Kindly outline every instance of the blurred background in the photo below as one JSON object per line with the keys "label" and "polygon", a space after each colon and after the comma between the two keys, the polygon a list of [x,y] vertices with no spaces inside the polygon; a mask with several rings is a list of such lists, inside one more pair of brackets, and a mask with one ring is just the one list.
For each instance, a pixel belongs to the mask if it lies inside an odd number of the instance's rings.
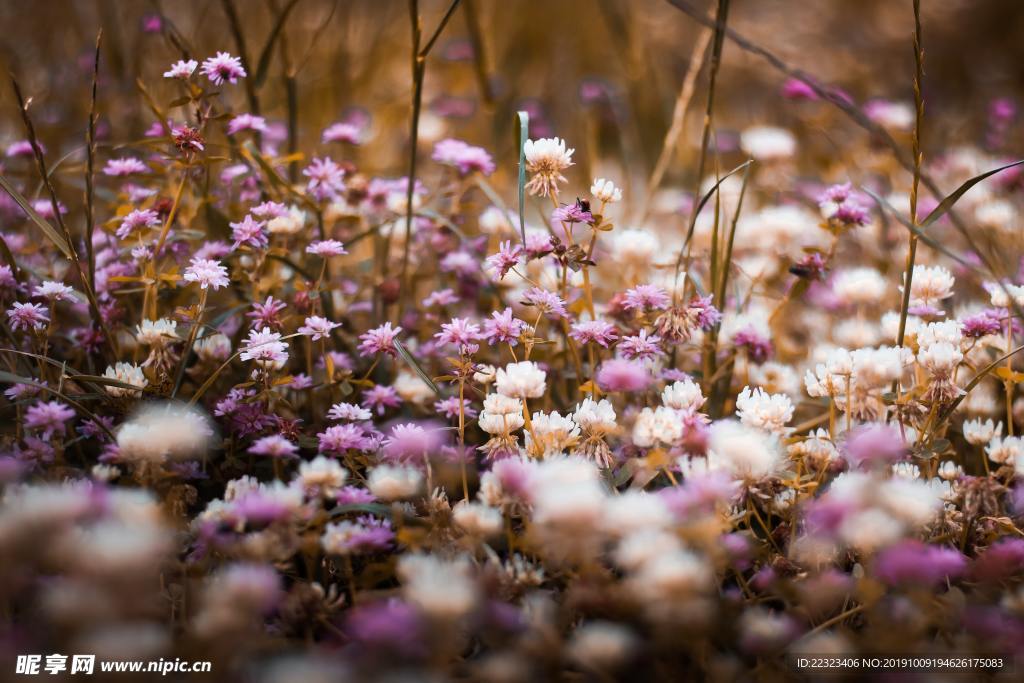
{"label": "blurred background", "polygon": [[[410,9],[406,0],[192,0],[185,2],[90,0],[50,0],[44,3],[0,2],[0,59],[3,69],[15,73],[32,102],[41,138],[53,153],[65,153],[80,145],[84,134],[96,30],[104,30],[100,91],[101,136],[121,143],[140,138],[154,120],[136,84],[140,79],[161,103],[171,102],[179,92],[161,76],[167,66],[187,53],[200,61],[219,50],[244,54],[251,74],[247,84],[220,88],[236,112],[256,109],[270,121],[287,122],[291,88],[298,150],[315,153],[323,128],[342,119],[365,125],[368,139],[354,160],[370,172],[399,175],[404,171],[410,111]],[[577,149],[573,181],[584,182],[596,174],[619,178],[626,188],[645,183],[658,157],[701,27],[667,0],[463,0],[428,59],[420,137],[424,145],[449,134],[492,149],[506,178],[513,167],[513,113],[520,108],[532,112],[531,136],[560,135]],[[860,104],[875,98],[912,102],[911,0],[737,0],[731,3],[729,26],[789,64],[841,88]],[[1019,99],[1024,82],[1024,6],[1017,0],[926,0],[922,3],[926,54],[927,150],[978,137],[993,98]],[[834,136],[864,135],[828,104],[787,100],[779,96],[786,77],[729,41],[725,47],[715,114],[719,148],[728,152],[737,131],[757,123],[795,129],[802,153],[817,164],[832,150]],[[668,166],[664,185],[691,184],[707,81],[706,66],[698,78],[677,155]],[[8,83],[0,87],[0,143],[24,138]],[[418,5],[426,36],[433,32],[449,4],[446,0],[421,0]],[[715,3],[697,0],[691,4],[704,15],[713,15]],[[268,52],[265,48],[277,25],[280,38]],[[266,62],[260,83],[254,76],[262,56]]]}

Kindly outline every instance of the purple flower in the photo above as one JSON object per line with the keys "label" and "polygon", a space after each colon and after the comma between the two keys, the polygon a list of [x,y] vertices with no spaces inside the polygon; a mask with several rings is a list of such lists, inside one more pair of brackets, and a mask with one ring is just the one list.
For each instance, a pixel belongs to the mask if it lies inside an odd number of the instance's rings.
{"label": "purple flower", "polygon": [[297,458],[298,446],[282,436],[278,434],[273,434],[259,439],[251,445],[248,450],[251,454],[277,458]]}
{"label": "purple flower", "polygon": [[319,447],[321,451],[328,454],[341,455],[350,450],[363,451],[372,450],[375,446],[374,440],[368,437],[365,431],[358,425],[351,423],[330,426],[324,431],[318,434]]}
{"label": "purple flower", "polygon": [[344,255],[348,253],[341,242],[331,239],[312,242],[306,247],[306,252],[312,254],[317,255],[323,258],[328,258],[334,256]]}
{"label": "purple flower", "polygon": [[495,311],[491,313],[491,318],[483,321],[483,338],[491,344],[497,344],[506,343],[514,347],[519,344],[519,338],[528,326],[525,322],[514,317],[511,308],[507,307],[501,312]]}
{"label": "purple flower", "polygon": [[535,259],[540,258],[550,253],[554,250],[551,235],[545,232],[535,231],[527,232],[525,246],[526,253],[530,259]]}
{"label": "purple flower", "polygon": [[637,335],[624,337],[618,342],[617,349],[627,360],[652,360],[665,353],[660,344],[661,338],[656,335],[649,335],[645,329],[641,329]]}
{"label": "purple flower", "polygon": [[47,313],[47,309],[42,305],[33,303],[23,303],[14,302],[11,309],[6,312],[11,324],[12,329],[16,331],[20,329],[27,330],[31,329],[38,330],[43,329],[49,322],[49,317]]}
{"label": "purple flower", "polygon": [[797,100],[815,101],[819,99],[818,95],[812,87],[806,82],[796,78],[789,78],[782,86],[781,93],[786,99]]}
{"label": "purple flower", "polygon": [[721,313],[712,303],[712,294],[702,297],[696,297],[690,301],[687,313],[693,319],[696,326],[703,331],[707,332],[714,328],[721,320]]}
{"label": "purple flower", "polygon": [[544,314],[553,318],[565,318],[569,317],[565,303],[562,299],[552,292],[537,287],[533,287],[526,291],[523,296],[523,304],[536,307]]}
{"label": "purple flower", "polygon": [[239,78],[248,76],[241,64],[240,58],[231,56],[228,52],[217,52],[216,56],[208,58],[202,64],[201,73],[207,76],[214,85],[221,85],[226,81],[234,85]]}
{"label": "purple flower", "polygon": [[242,221],[229,224],[232,229],[232,237],[234,241],[232,248],[237,249],[243,244],[258,250],[266,248],[269,244],[268,236],[264,231],[265,223],[255,220],[251,215],[247,215]]}
{"label": "purple flower", "polygon": [[394,342],[398,334],[402,332],[402,327],[392,328],[391,322],[386,323],[359,336],[360,342],[359,349],[361,356],[366,357],[382,353],[397,357],[397,352]]}
{"label": "purple flower", "polygon": [[491,156],[485,149],[467,144],[463,141],[449,138],[439,141],[434,148],[432,159],[442,164],[455,167],[461,176],[466,176],[473,172],[479,172],[486,177],[495,171],[495,165]]}
{"label": "purple flower", "polygon": [[615,326],[603,320],[591,320],[593,321],[580,322],[573,324],[569,336],[581,344],[594,343],[606,348],[617,338],[617,335]]}
{"label": "purple flower", "polygon": [[457,397],[450,397],[434,403],[434,408],[436,412],[443,415],[449,419],[458,419],[460,412],[460,404],[464,419],[472,419],[476,417],[478,412],[470,406],[470,401],[467,399],[460,399]]}
{"label": "purple flower", "polygon": [[842,455],[852,467],[870,466],[877,463],[884,464],[889,464],[902,460],[908,452],[898,429],[889,425],[881,424],[872,424],[858,427],[851,431],[842,446]]}
{"label": "purple flower", "polygon": [[339,122],[329,126],[322,132],[322,142],[326,144],[333,142],[342,142],[354,145],[358,145],[362,143],[363,132],[361,127],[355,124],[346,122]]}
{"label": "purple flower", "polygon": [[382,441],[383,454],[388,460],[399,461],[413,460],[420,462],[439,447],[441,440],[439,431],[435,429],[427,429],[414,423],[396,424],[392,429],[390,435]]}
{"label": "purple flower", "polygon": [[990,545],[975,561],[971,571],[972,578],[984,583],[997,582],[1002,581],[1019,573],[1024,569],[1024,539],[1016,538],[1006,538]]}
{"label": "purple flower", "polygon": [[[6,156],[11,157],[30,157],[34,155],[33,147],[31,142],[27,140],[20,140],[9,145],[6,150]],[[45,153],[45,148],[41,143],[37,143],[41,152]]]}
{"label": "purple flower", "polygon": [[597,384],[603,390],[609,392],[630,392],[643,391],[649,386],[653,379],[646,367],[641,362],[622,359],[614,359],[603,362],[596,373]]}
{"label": "purple flower", "polygon": [[756,364],[764,363],[771,355],[772,351],[772,346],[770,341],[759,334],[754,327],[750,326],[739,331],[733,337],[732,343],[737,349],[741,349],[745,351],[750,361]]}
{"label": "purple flower", "polygon": [[885,583],[891,586],[915,586],[933,589],[941,582],[958,577],[965,572],[967,563],[965,556],[955,549],[942,546],[928,545],[915,540],[907,540],[882,550],[875,560],[875,574]]}
{"label": "purple flower", "polygon": [[68,423],[74,418],[75,414],[74,410],[59,401],[52,401],[46,402],[40,401],[26,410],[24,421],[25,427],[30,430],[41,432],[41,439],[48,440],[55,434],[64,435]]}
{"label": "purple flower", "polygon": [[198,283],[202,289],[211,288],[215,290],[227,286],[230,282],[226,268],[217,260],[193,258],[190,265],[186,270],[183,277],[185,281]]}
{"label": "purple flower", "polygon": [[560,206],[554,209],[551,215],[551,219],[553,223],[565,223],[569,224],[578,223],[593,224],[594,220],[593,216],[589,210],[585,210],[583,206],[577,201],[573,204]]}
{"label": "purple flower", "polygon": [[241,131],[248,130],[260,133],[265,133],[269,131],[264,117],[260,116],[255,116],[248,113],[242,113],[232,118],[228,125],[227,130],[227,135],[234,135]]}
{"label": "purple flower", "polygon": [[989,335],[998,334],[1002,331],[1002,326],[999,314],[990,310],[986,310],[977,314],[965,317],[960,321],[962,332],[965,337],[977,339]]}
{"label": "purple flower", "polygon": [[252,304],[253,311],[246,313],[246,317],[253,318],[251,327],[262,328],[280,329],[283,324],[279,316],[280,313],[287,308],[287,304],[283,301],[277,300],[272,296],[268,296],[264,303],[257,302]]}
{"label": "purple flower", "polygon": [[511,269],[517,265],[523,253],[523,248],[519,245],[512,246],[511,241],[506,241],[499,244],[499,251],[486,259],[485,263],[485,267],[496,272],[499,279],[503,279]]}
{"label": "purple flower", "polygon": [[402,402],[396,391],[393,387],[382,385],[377,385],[363,392],[363,401],[362,405],[368,409],[375,410],[378,415],[383,415],[388,408],[398,407]]}
{"label": "purple flower", "polygon": [[466,318],[452,318],[451,322],[441,325],[441,331],[433,336],[442,344],[451,344],[457,346],[461,355],[468,355],[476,352],[480,347],[475,342],[482,338],[480,326]]}

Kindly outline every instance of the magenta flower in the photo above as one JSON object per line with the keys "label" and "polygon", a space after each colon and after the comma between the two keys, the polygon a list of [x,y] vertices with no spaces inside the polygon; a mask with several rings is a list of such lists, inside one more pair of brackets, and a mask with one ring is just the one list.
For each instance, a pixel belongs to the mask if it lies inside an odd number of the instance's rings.
{"label": "magenta flower", "polygon": [[637,335],[622,337],[617,346],[617,350],[625,358],[629,360],[652,360],[665,353],[660,344],[662,339],[656,335],[648,335],[647,330],[641,329]]}
{"label": "magenta flower", "polygon": [[327,127],[322,134],[322,142],[325,144],[335,142],[341,142],[356,145],[361,144],[363,135],[362,128],[356,124],[344,122],[338,122]]}
{"label": "magenta flower", "polygon": [[48,440],[55,434],[64,435],[68,423],[74,418],[75,414],[74,410],[59,401],[40,401],[26,410],[24,421],[25,426],[30,430],[41,432],[41,439]]}
{"label": "magenta flower", "polygon": [[284,301],[277,300],[272,296],[268,296],[266,300],[262,303],[257,302],[252,304],[253,311],[246,313],[246,317],[252,318],[251,326],[258,328],[269,328],[277,330],[283,326],[283,322],[280,318],[279,314],[288,307]]}
{"label": "magenta flower", "polygon": [[359,349],[361,356],[366,357],[382,353],[397,357],[397,352],[394,343],[398,334],[402,332],[402,327],[392,328],[391,322],[386,323],[359,336],[360,342]]}
{"label": "magenta flower", "polygon": [[666,290],[660,286],[648,284],[642,284],[626,290],[622,306],[627,310],[651,311],[656,310],[664,310],[668,308],[671,302],[671,298]]}
{"label": "magenta flower", "polygon": [[234,85],[239,78],[248,76],[241,64],[240,58],[231,56],[228,52],[217,52],[216,56],[208,58],[202,64],[201,73],[207,76],[214,85],[221,85],[226,81]]}
{"label": "magenta flower", "polygon": [[594,218],[590,211],[584,208],[579,201],[573,204],[560,206],[554,209],[551,215],[551,219],[553,223],[565,223],[570,224],[577,223],[594,224]]}
{"label": "magenta flower", "polygon": [[227,127],[227,135],[234,135],[242,131],[248,130],[259,133],[267,133],[269,129],[263,116],[257,116],[247,113],[242,113],[232,118]]}
{"label": "magenta flower", "polygon": [[318,434],[319,448],[323,453],[341,455],[350,450],[361,451],[372,450],[375,446],[374,440],[368,437],[363,429],[355,424],[348,423],[329,427],[325,431]]}
{"label": "magenta flower", "polygon": [[[30,157],[34,155],[33,147],[31,142],[27,140],[20,140],[9,145],[6,150],[6,156],[11,157]],[[41,152],[45,153],[45,148],[41,143],[37,143]]]}
{"label": "magenta flower", "polygon": [[449,306],[459,302],[459,298],[452,289],[446,288],[431,293],[421,301],[424,308]]}
{"label": "magenta flower", "polygon": [[429,430],[414,423],[396,424],[392,429],[390,435],[382,441],[383,454],[388,460],[399,461],[413,460],[420,462],[439,447],[441,440],[439,436],[440,432],[436,430]]}
{"label": "magenta flower", "polygon": [[388,408],[398,407],[402,402],[395,389],[392,387],[384,385],[377,385],[363,392],[363,406],[368,409],[373,410],[379,415],[383,415]]}
{"label": "magenta flower", "polygon": [[257,218],[261,220],[267,220],[283,216],[288,212],[287,207],[282,203],[271,201],[266,201],[250,209],[250,213]]}
{"label": "magenta flower", "polygon": [[475,342],[482,338],[480,331],[480,326],[466,318],[452,318],[451,322],[441,325],[441,331],[433,336],[442,344],[451,344],[458,347],[461,354],[466,355],[474,353],[480,348]]}
{"label": "magenta flower", "polygon": [[968,316],[960,320],[963,336],[976,339],[989,335],[999,334],[1003,327],[998,313],[990,310],[986,310],[974,315]]}
{"label": "magenta flower", "polygon": [[310,165],[305,168],[302,173],[308,178],[307,191],[319,201],[331,201],[344,191],[343,177],[345,172],[338,164],[328,157],[324,158],[314,158]]}
{"label": "magenta flower", "polygon": [[[436,412],[450,419],[458,419],[460,411],[460,399],[456,396],[434,402],[434,408]],[[468,399],[462,399],[461,402],[462,413],[466,419],[471,419],[476,417],[479,412],[472,408]]]}
{"label": "magenta flower", "polygon": [[632,392],[643,391],[649,386],[653,379],[648,370],[641,362],[622,359],[613,359],[604,362],[599,366],[596,376],[597,385],[603,390],[609,392]]}
{"label": "magenta flower", "polygon": [[450,138],[439,141],[434,148],[432,159],[439,163],[456,168],[461,176],[466,176],[475,171],[487,176],[494,172],[495,166],[492,158],[488,152],[482,148],[470,145],[460,140]]}
{"label": "magenta flower", "polygon": [[496,272],[499,279],[503,279],[511,269],[517,265],[523,253],[523,248],[519,245],[513,246],[510,240],[500,243],[498,252],[488,257],[485,261],[485,267]]}
{"label": "magenta flower", "polygon": [[890,586],[903,586],[933,589],[942,582],[959,577],[966,571],[967,561],[964,555],[954,548],[935,545],[927,545],[916,540],[907,540],[882,550],[875,559],[874,570],[877,577]]}
{"label": "magenta flower", "polygon": [[13,330],[39,330],[44,328],[49,322],[49,317],[46,308],[39,304],[14,302],[11,309],[6,312]]}
{"label": "magenta flower", "polygon": [[532,287],[523,294],[523,304],[536,307],[544,314],[553,318],[565,318],[569,317],[565,303],[562,299],[552,292],[536,287]]}
{"label": "magenta flower", "polygon": [[312,242],[307,247],[305,252],[325,258],[336,256],[344,255],[348,253],[341,242],[331,239]]}

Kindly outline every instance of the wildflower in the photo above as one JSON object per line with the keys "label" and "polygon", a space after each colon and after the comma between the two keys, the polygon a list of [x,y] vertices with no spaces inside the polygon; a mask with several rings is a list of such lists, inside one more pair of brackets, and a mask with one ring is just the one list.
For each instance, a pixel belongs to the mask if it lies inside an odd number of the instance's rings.
{"label": "wildflower", "polygon": [[918,354],[918,361],[931,375],[928,389],[923,398],[927,401],[942,403],[950,401],[963,391],[953,383],[953,373],[963,359],[963,355],[958,348],[947,342],[938,342],[921,349]]}
{"label": "wildflower", "polygon": [[137,327],[136,339],[142,345],[162,347],[171,342],[181,340],[176,331],[177,322],[165,318],[154,320],[143,320]]}
{"label": "wildflower", "polygon": [[250,331],[247,338],[243,343],[243,347],[240,357],[243,361],[248,360],[255,361],[260,367],[278,369],[284,365],[288,358],[288,344],[281,340],[281,334],[266,327],[259,331],[254,329]]}
{"label": "wildflower", "polygon": [[141,210],[133,210],[124,217],[116,232],[118,239],[127,239],[133,232],[150,228],[160,225],[160,219],[158,214],[154,211],[147,209]]}
{"label": "wildflower", "polygon": [[962,431],[965,439],[972,445],[980,445],[987,444],[995,438],[1001,437],[1003,428],[1003,422],[994,423],[992,419],[988,419],[983,423],[980,418],[965,421],[962,426]]}
{"label": "wildflower", "polygon": [[452,510],[453,521],[461,529],[470,535],[482,538],[492,537],[501,532],[503,525],[503,517],[500,510],[480,503],[465,501],[460,501]]}
{"label": "wildflower", "polygon": [[[934,315],[942,312],[935,307],[943,300],[952,296],[955,279],[948,270],[940,266],[928,267],[930,266],[915,265],[911,284],[910,301],[911,311],[916,315],[929,314]],[[923,310],[927,313],[919,312]]]}
{"label": "wildflower", "polygon": [[596,178],[593,182],[590,188],[591,195],[597,200],[606,204],[615,203],[622,200],[622,191],[614,185],[613,181],[600,178]]}
{"label": "wildflower", "polygon": [[498,252],[488,257],[485,262],[485,267],[496,272],[499,280],[503,279],[512,268],[516,267],[522,255],[523,251],[522,247],[518,245],[513,246],[510,241],[500,243]]}
{"label": "wildflower", "polygon": [[70,287],[61,282],[51,281],[43,281],[41,285],[37,286],[33,291],[34,296],[45,298],[53,302],[71,300],[74,290]]}
{"label": "wildflower", "polygon": [[709,467],[723,469],[739,479],[747,481],[758,481],[776,472],[783,463],[781,450],[775,436],[766,436],[764,431],[743,424],[733,419],[723,419],[712,424],[709,431],[708,458]]}
{"label": "wildflower", "polygon": [[627,290],[623,300],[623,306],[626,310],[637,311],[645,311],[664,310],[668,308],[671,302],[671,298],[665,289],[656,285],[642,284]]}
{"label": "wildflower", "polygon": [[298,332],[303,335],[310,336],[313,341],[330,338],[331,332],[334,329],[341,326],[341,323],[336,323],[322,317],[316,316],[306,317],[304,325],[299,328]]}
{"label": "wildflower", "polygon": [[402,500],[411,498],[419,492],[423,484],[423,476],[418,470],[408,467],[385,465],[378,465],[369,471],[367,479],[367,486],[374,495],[384,501]]}
{"label": "wildflower", "polygon": [[258,250],[264,249],[270,244],[267,235],[264,231],[264,223],[255,220],[251,215],[247,215],[241,222],[234,222],[229,224],[232,229],[232,237],[234,241],[232,248],[237,249],[243,244]]}
{"label": "wildflower", "polygon": [[539,259],[554,251],[554,246],[551,235],[545,231],[535,230],[529,230],[526,235],[526,241],[524,247],[526,253],[529,259]]}
{"label": "wildflower", "polygon": [[276,299],[271,295],[262,303],[256,302],[252,304],[253,311],[246,313],[246,317],[252,318],[251,326],[258,328],[269,328],[277,330],[284,326],[279,314],[287,308],[287,303]]}
{"label": "wildflower", "polygon": [[697,411],[702,407],[706,400],[702,394],[700,385],[689,379],[674,382],[662,391],[662,401],[664,405],[675,410],[686,411]]}
{"label": "wildflower", "polygon": [[554,223],[560,223],[569,224],[578,223],[593,224],[594,220],[593,216],[589,210],[583,208],[578,200],[575,204],[562,205],[554,209],[551,215],[551,221]]}
{"label": "wildflower", "polygon": [[149,384],[140,366],[129,363],[119,362],[106,370],[103,376],[137,388],[133,389],[110,385],[104,387],[107,392],[114,396],[137,395]]}
{"label": "wildflower", "polygon": [[129,157],[108,160],[103,171],[106,176],[125,176],[149,171],[149,169],[143,162],[138,159]]}
{"label": "wildflower", "polygon": [[362,143],[363,137],[363,131],[361,127],[353,123],[339,122],[330,125],[323,130],[321,141],[325,144],[333,142],[342,142],[354,145],[358,145]]}
{"label": "wildflower", "polygon": [[232,84],[237,83],[238,78],[243,78],[248,75],[242,66],[240,58],[231,56],[228,52],[217,52],[216,56],[207,58],[202,64],[201,73],[209,78],[214,85],[220,86],[226,81]]}
{"label": "wildflower", "polygon": [[661,446],[671,446],[683,436],[683,423],[672,409],[665,407],[659,407],[655,409],[645,407],[638,416],[634,424],[632,436],[633,443],[642,448],[651,448]]}
{"label": "wildflower", "polygon": [[491,312],[491,318],[484,321],[481,338],[486,339],[489,344],[508,344],[514,347],[518,345],[520,336],[526,331],[527,326],[525,322],[514,317],[511,308],[507,307],[501,312],[495,311]]}
{"label": "wildflower", "polygon": [[467,399],[460,399],[454,396],[434,402],[434,410],[449,419],[457,419],[462,414],[464,418],[473,419],[478,415],[478,411],[471,407],[471,402]]}
{"label": "wildflower", "polygon": [[275,434],[263,437],[254,442],[249,448],[248,452],[254,455],[266,456],[267,457],[288,459],[297,457],[298,450],[298,446],[291,441],[279,434]]}
{"label": "wildflower", "polygon": [[344,255],[348,253],[341,242],[331,239],[326,240],[315,241],[307,245],[306,252],[312,254],[325,258]]}
{"label": "wildflower", "polygon": [[[33,146],[33,142],[26,140],[21,140],[11,143],[6,150],[6,156],[11,157],[30,157],[34,155]],[[40,152],[45,153],[46,149],[41,143],[37,142]]]}
{"label": "wildflower", "polygon": [[227,131],[227,135],[235,135],[241,131],[248,130],[259,133],[267,133],[269,129],[264,118],[247,113],[243,113],[233,117],[228,124]]}
{"label": "wildflower", "polygon": [[230,282],[226,268],[217,260],[193,258],[190,265],[186,270],[183,277],[185,281],[198,283],[202,289],[211,288],[215,290],[227,286]]}
{"label": "wildflower", "polygon": [[362,516],[354,522],[346,520],[339,523],[328,523],[321,538],[321,545],[326,553],[340,556],[371,553],[386,550],[391,547],[395,536],[390,521],[378,519],[370,516]]}
{"label": "wildflower", "polygon": [[593,320],[575,323],[571,327],[570,336],[581,344],[594,343],[606,348],[617,338],[615,326],[603,320]]}
{"label": "wildflower", "polygon": [[338,164],[328,157],[323,158],[315,158],[303,171],[303,175],[309,178],[307,189],[312,196],[319,201],[327,201],[335,199],[338,195],[344,191],[344,184],[343,179],[345,172]]}
{"label": "wildflower", "polygon": [[536,398],[542,396],[546,388],[546,373],[536,363],[528,361],[507,364],[504,368],[497,369],[496,380],[496,388],[499,394],[515,398]]}
{"label": "wildflower", "polygon": [[271,216],[267,223],[267,229],[270,234],[281,234],[290,235],[299,233],[305,225],[306,217],[306,213],[295,206],[290,206],[287,210],[280,214]]}
{"label": "wildflower", "polygon": [[449,138],[442,140],[435,144],[432,159],[444,165],[455,167],[461,176],[466,176],[475,171],[487,176],[494,172],[495,168],[493,160],[488,152],[480,147],[473,146],[459,140]]}
{"label": "wildflower", "polygon": [[567,318],[569,315],[564,301],[554,293],[537,287],[532,287],[523,294],[523,305],[534,306],[542,313],[552,318]]}
{"label": "wildflower", "polygon": [[422,305],[426,308],[449,306],[459,302],[460,300],[453,290],[449,288],[444,289],[432,292],[421,301]]}
{"label": "wildflower", "polygon": [[970,338],[975,339],[990,335],[999,334],[1002,328],[1001,322],[998,316],[990,311],[983,311],[983,312],[963,318],[960,322],[963,336]]}
{"label": "wildflower", "polygon": [[769,394],[759,387],[752,389],[745,387],[736,400],[736,414],[744,425],[758,428],[777,435],[785,435],[787,431],[786,424],[792,419],[794,408],[790,399],[785,394]]}
{"label": "wildflower", "polygon": [[637,335],[622,337],[617,346],[617,350],[626,360],[652,360],[665,353],[660,345],[662,339],[656,335],[649,335],[645,329],[641,329]]}
{"label": "wildflower", "polygon": [[555,411],[549,413],[537,412],[532,415],[532,429],[527,433],[526,442],[526,451],[533,456],[549,457],[569,451],[576,446],[580,438],[580,427],[569,417],[563,416]]}
{"label": "wildflower", "polygon": [[745,129],[740,136],[740,147],[756,160],[767,162],[782,160],[790,158],[796,153],[796,141],[792,133],[784,129],[770,126],[756,126]]}
{"label": "wildflower", "polygon": [[185,125],[172,128],[172,133],[174,145],[182,152],[188,154],[204,151],[205,147],[205,141],[198,129]]}
{"label": "wildflower", "polygon": [[612,359],[604,362],[600,365],[596,374],[596,382],[603,391],[612,392],[636,392],[645,390],[653,380],[648,370],[641,362],[622,359]]}
{"label": "wildflower", "polygon": [[1013,436],[1002,437],[998,436],[994,436],[989,444],[985,449],[985,452],[990,461],[1001,464],[1012,465],[1020,459],[1024,454],[1024,438]]}
{"label": "wildflower", "polygon": [[11,308],[6,312],[13,330],[16,331],[20,329],[27,330],[40,330],[47,326],[50,321],[45,307],[39,304],[14,302]]}
{"label": "wildflower", "polygon": [[[1019,306],[1024,306],[1024,286],[1020,286],[1005,282],[1000,283],[992,282],[985,282],[984,287],[989,292],[990,296],[991,305],[997,308],[1009,308],[1014,305]],[[1011,298],[1013,302],[1011,305]]]}
{"label": "wildflower", "polygon": [[819,99],[818,95],[812,87],[804,81],[796,78],[789,78],[784,83],[781,90],[781,94],[788,99],[795,100],[800,100],[815,101]]}
{"label": "wildflower", "polygon": [[344,485],[349,473],[336,461],[319,454],[311,461],[300,463],[297,479],[306,493],[327,498],[334,498],[337,493]]}
{"label": "wildflower", "polygon": [[401,327],[392,328],[391,322],[386,323],[359,336],[360,341],[359,350],[361,355],[365,357],[383,353],[397,358],[397,350],[395,346],[395,339],[402,331]]}
{"label": "wildflower", "polygon": [[468,355],[474,353],[479,349],[479,345],[474,343],[482,338],[480,326],[466,318],[452,318],[451,322],[442,324],[440,332],[433,336],[442,344],[450,344],[458,347],[461,355]]}
{"label": "wildflower", "polygon": [[524,145],[524,154],[529,172],[533,175],[525,187],[531,194],[546,197],[553,192],[557,192],[557,186],[559,182],[566,182],[566,178],[561,174],[564,170],[573,164],[572,159],[573,149],[567,149],[564,140],[557,138],[543,138],[536,140],[527,140]]}
{"label": "wildflower", "polygon": [[819,201],[819,207],[823,217],[827,220],[837,223],[843,227],[854,227],[867,224],[869,217],[868,209],[863,206],[854,194],[850,183],[829,186]]}
{"label": "wildflower", "polygon": [[322,432],[318,434],[319,446],[321,452],[338,455],[344,455],[348,450],[365,451],[371,450],[375,445],[373,439],[369,438],[364,429],[355,424],[348,423],[340,425],[334,425],[327,428]]}
{"label": "wildflower", "polygon": [[328,412],[327,417],[332,420],[361,421],[371,420],[372,414],[369,410],[355,404],[345,402],[334,404]]}
{"label": "wildflower", "polygon": [[611,451],[605,442],[605,438],[617,430],[616,414],[612,405],[607,399],[596,401],[591,398],[586,398],[582,403],[578,403],[571,419],[581,428],[584,438],[576,451],[583,456],[593,460],[599,467],[605,468],[611,466],[613,456]]}
{"label": "wildflower", "polygon": [[421,426],[414,423],[396,424],[391,430],[391,434],[382,441],[383,452],[384,456],[393,461],[404,461],[412,459],[422,461],[439,446],[438,432],[434,430],[428,430]]}
{"label": "wildflower", "polygon": [[875,560],[874,569],[877,576],[885,583],[891,586],[904,585],[916,588],[930,588],[942,582],[957,578],[967,570],[967,558],[957,550],[948,547],[928,545],[915,540],[907,540],[883,549]]}
{"label": "wildflower", "polygon": [[45,440],[51,439],[55,434],[62,435],[66,432],[67,425],[75,416],[75,411],[62,402],[54,400],[49,402],[39,401],[26,410],[24,418],[24,424],[27,429],[40,432],[40,437]]}
{"label": "wildflower", "polygon": [[194,72],[199,65],[196,60],[188,59],[190,60],[180,60],[174,63],[170,66],[169,70],[163,73],[164,78],[182,79],[183,80],[188,79]]}
{"label": "wildflower", "polygon": [[363,406],[369,409],[375,410],[378,415],[382,415],[390,408],[398,407],[402,402],[397,392],[393,387],[382,385],[378,385],[364,391],[363,396]]}

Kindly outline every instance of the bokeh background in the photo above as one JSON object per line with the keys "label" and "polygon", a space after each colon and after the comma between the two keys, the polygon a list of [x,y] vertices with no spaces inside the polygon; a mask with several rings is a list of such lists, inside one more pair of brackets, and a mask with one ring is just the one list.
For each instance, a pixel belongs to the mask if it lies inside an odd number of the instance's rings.
{"label": "bokeh background", "polygon": [[[562,135],[577,149],[574,181],[602,174],[623,179],[626,189],[646,181],[658,155],[701,27],[667,0],[464,0],[428,59],[420,137],[425,144],[450,134],[493,149],[505,174],[513,167],[513,112],[524,108],[532,113],[531,135]],[[254,69],[288,0],[142,2],[52,0],[0,3],[0,67],[17,75],[32,102],[43,142],[65,153],[80,145],[84,134],[96,30],[104,29],[100,96],[101,134],[122,141],[138,139],[153,120],[135,83],[140,78],[162,103],[174,98],[173,84],[161,82],[163,69],[187,51],[200,60],[218,50],[241,52],[227,12],[234,7],[250,70]],[[366,171],[397,174],[404,170],[410,111],[410,4],[402,0],[299,0],[291,7],[260,84],[251,83],[261,113],[272,120],[288,121],[288,88],[294,88],[297,149],[313,150],[325,125],[344,118],[368,117],[371,137],[357,161]],[[912,100],[911,3],[888,0],[737,0],[731,4],[729,26],[787,62],[845,90],[858,104],[873,98]],[[1024,5],[1015,0],[927,0],[922,3],[926,53],[926,151],[977,136],[993,98],[1017,99],[1024,84]],[[730,42],[725,48],[715,115],[720,147],[728,152],[731,132],[759,122],[795,128],[804,156],[828,157],[834,136],[864,135],[827,104],[794,103],[779,98],[784,76]],[[691,184],[706,86],[706,68],[698,83],[676,159],[668,168],[665,185]],[[23,137],[9,84],[0,87],[0,142]],[[425,33],[431,33],[449,4],[445,0],[419,2]],[[234,87],[224,94],[246,103],[247,90]],[[692,5],[710,16],[715,3],[695,1]]]}

